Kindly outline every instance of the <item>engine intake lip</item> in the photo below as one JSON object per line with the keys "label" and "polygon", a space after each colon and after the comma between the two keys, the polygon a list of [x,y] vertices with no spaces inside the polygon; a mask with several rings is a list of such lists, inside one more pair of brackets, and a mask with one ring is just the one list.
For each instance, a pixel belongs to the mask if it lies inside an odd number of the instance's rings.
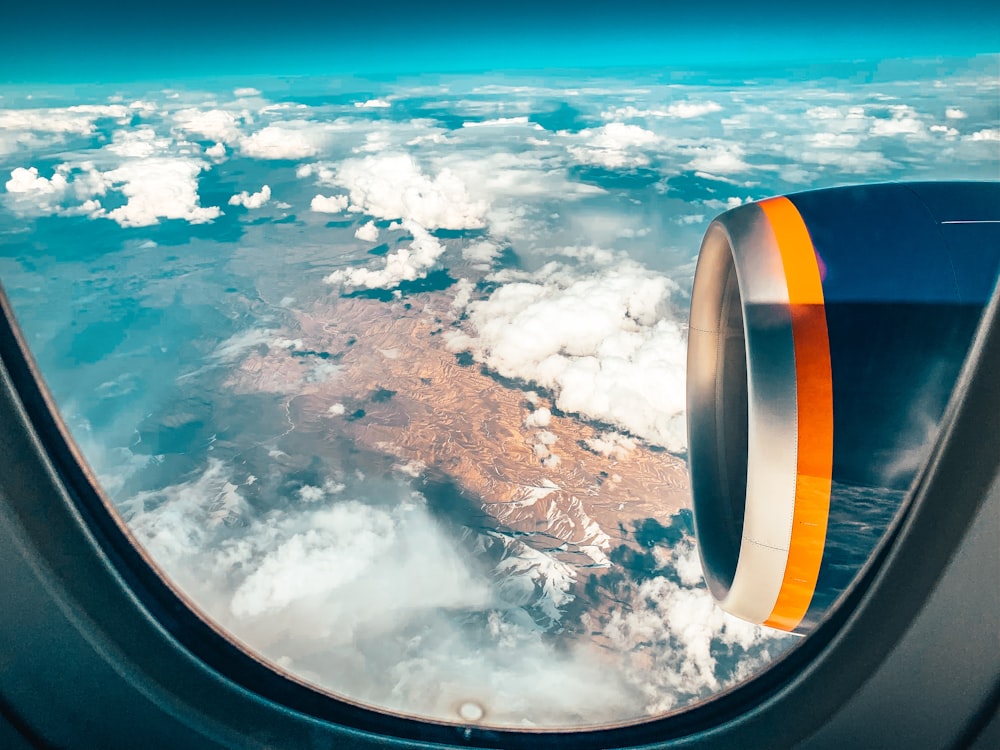
{"label": "engine intake lip", "polygon": [[796,493],[798,430],[795,352],[788,290],[780,249],[768,218],[757,203],[728,211],[711,224],[703,241],[693,288],[689,335],[687,390],[690,465],[696,530],[705,578],[713,595],[727,611],[753,622],[766,622],[781,591],[790,548]]}

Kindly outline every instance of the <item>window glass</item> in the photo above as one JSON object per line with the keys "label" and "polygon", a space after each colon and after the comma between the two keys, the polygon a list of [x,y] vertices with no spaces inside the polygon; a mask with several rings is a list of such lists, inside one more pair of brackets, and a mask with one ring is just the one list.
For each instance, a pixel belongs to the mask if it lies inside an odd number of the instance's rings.
{"label": "window glass", "polygon": [[760,670],[796,642],[792,637],[736,620],[718,610],[703,581],[693,534],[686,456],[685,391],[687,312],[697,249],[713,216],[747,201],[804,189],[886,179],[993,179],[997,166],[996,59],[975,58],[935,64],[832,65],[801,69],[633,70],[380,77],[269,78],[81,86],[4,86],[0,112],[0,277],[69,428],[113,503],[164,572],[215,622],[275,664],[322,689],[380,708],[455,722],[544,727],[595,725],[659,715],[713,695]]}

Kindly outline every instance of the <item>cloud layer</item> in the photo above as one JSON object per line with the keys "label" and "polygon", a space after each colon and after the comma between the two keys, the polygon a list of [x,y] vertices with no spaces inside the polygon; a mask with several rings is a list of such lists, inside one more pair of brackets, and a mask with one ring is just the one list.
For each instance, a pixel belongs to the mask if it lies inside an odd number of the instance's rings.
{"label": "cloud layer", "polygon": [[[489,723],[516,725],[590,724],[663,711],[721,688],[771,656],[767,649],[782,650],[760,630],[720,613],[701,581],[696,552],[690,538],[671,549],[655,547],[661,563],[653,576],[618,591],[624,599],[608,613],[601,635],[614,650],[614,657],[579,638],[562,647],[544,635],[530,609],[558,618],[574,598],[568,591],[576,574],[569,566],[507,535],[456,533],[433,519],[421,494],[390,483],[362,487],[348,477],[300,487],[292,504],[260,514],[247,499],[253,477],[237,485],[223,462],[212,460],[201,474],[186,482],[136,496],[124,506],[130,526],[162,567],[226,629],[281,666],[322,687],[377,705],[457,722],[462,706],[477,705]],[[739,662],[737,653],[755,653]]]}
{"label": "cloud layer", "polygon": [[361,268],[339,270],[328,275],[324,280],[329,284],[344,284],[351,287],[392,289],[402,282],[424,278],[445,251],[445,246],[422,227],[414,222],[408,220],[403,222],[403,228],[410,232],[412,239],[408,247],[401,248],[386,256],[383,267],[377,269]]}
{"label": "cloud layer", "polygon": [[[570,564],[545,534],[513,530],[512,511],[484,492],[493,526],[466,525],[437,507],[426,473],[451,470],[393,453],[387,473],[340,471],[336,423],[377,431],[380,422],[346,394],[309,406],[310,388],[344,378],[343,353],[363,339],[336,313],[356,304],[381,325],[405,314],[457,376],[485,371],[506,396],[531,403],[507,425],[536,470],[573,472],[570,446],[604,457],[609,476],[593,479],[587,502],[599,503],[620,462],[685,448],[684,410],[687,297],[700,238],[714,214],[754,198],[857,181],[995,178],[998,169],[995,59],[918,70],[813,80],[676,80],[485,75],[350,83],[267,81],[202,91],[135,86],[111,97],[96,89],[74,106],[37,106],[67,93],[6,91],[0,115],[1,227],[9,252],[0,256],[0,271],[63,409],[81,414],[72,428],[135,531],[167,572],[214,618],[254,649],[302,677],[361,701],[455,721],[466,703],[481,709],[484,723],[562,725],[645,716],[702,698],[759,668],[785,644],[721,614],[704,588],[690,535],[640,544],[630,528],[600,527],[582,501],[558,511],[580,563]],[[551,486],[540,481],[515,502],[552,509]],[[245,367],[261,392],[233,393],[226,378]],[[357,388],[393,390],[374,365]],[[558,427],[568,417],[582,420],[579,442],[570,443]],[[433,274],[455,283],[432,293],[413,283]],[[308,410],[324,431],[303,437],[297,419]],[[609,594],[592,607],[584,598],[589,586]],[[172,407],[159,425],[151,417],[164,402]],[[330,347],[311,346],[321,331]]]}
{"label": "cloud layer", "polygon": [[653,274],[632,261],[620,260],[587,275],[576,275],[569,267],[553,264],[524,279],[505,283],[485,299],[467,305],[469,332],[450,334],[449,345],[454,351],[471,351],[476,359],[505,377],[518,378],[553,391],[559,409],[613,425],[670,450],[681,451],[686,447],[685,401],[686,335],[670,300],[679,288],[669,278]]}

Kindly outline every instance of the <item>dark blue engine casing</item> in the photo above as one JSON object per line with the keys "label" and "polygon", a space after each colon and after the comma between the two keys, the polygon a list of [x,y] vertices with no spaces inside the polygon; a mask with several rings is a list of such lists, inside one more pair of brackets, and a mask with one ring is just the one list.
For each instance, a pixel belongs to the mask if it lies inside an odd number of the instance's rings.
{"label": "dark blue engine casing", "polygon": [[797,632],[807,631],[823,617],[869,558],[927,458],[982,313],[1000,274],[1000,183],[896,183],[809,191],[738,207],[715,219],[705,236],[692,293],[688,370],[689,459],[693,486],[695,523],[707,583],[722,607],[742,618]]}

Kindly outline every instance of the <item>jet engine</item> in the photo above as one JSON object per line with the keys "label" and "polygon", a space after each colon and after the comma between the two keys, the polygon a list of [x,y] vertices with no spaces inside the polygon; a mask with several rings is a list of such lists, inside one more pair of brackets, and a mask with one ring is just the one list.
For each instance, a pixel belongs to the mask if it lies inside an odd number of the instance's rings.
{"label": "jet engine", "polygon": [[948,401],[1000,270],[1000,183],[895,183],[808,191],[740,206],[714,219],[703,239],[692,292],[689,335],[687,397],[690,465],[696,532],[707,585],[723,609],[746,620],[797,633],[807,632],[830,610],[868,559],[898,510],[933,447]]}

